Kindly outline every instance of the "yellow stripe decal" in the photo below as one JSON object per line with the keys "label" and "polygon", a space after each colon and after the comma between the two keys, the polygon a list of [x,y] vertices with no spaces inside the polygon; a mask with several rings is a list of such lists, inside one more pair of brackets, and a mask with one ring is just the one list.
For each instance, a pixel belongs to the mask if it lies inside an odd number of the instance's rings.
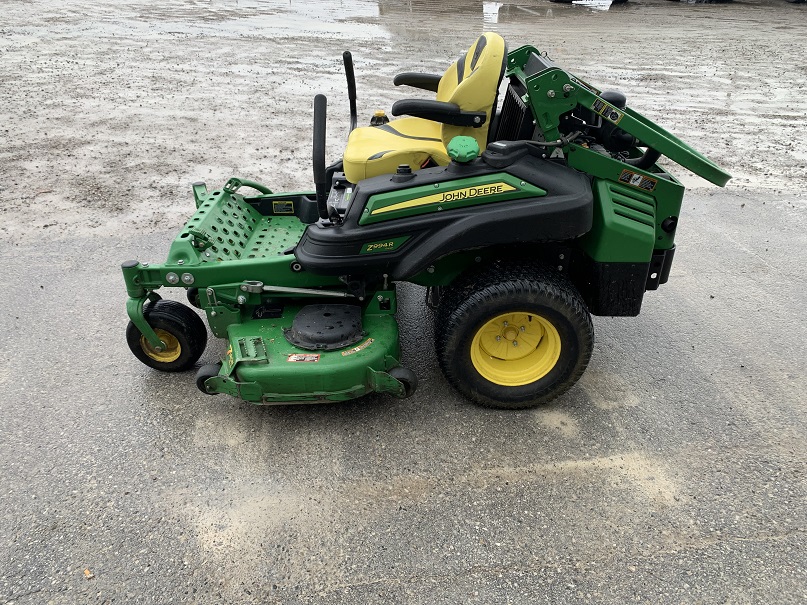
{"label": "yellow stripe decal", "polygon": [[467,199],[496,195],[516,190],[517,188],[504,182],[494,183],[459,189],[437,193],[387,206],[373,210],[371,214],[374,215],[428,205],[433,204],[452,202]]}

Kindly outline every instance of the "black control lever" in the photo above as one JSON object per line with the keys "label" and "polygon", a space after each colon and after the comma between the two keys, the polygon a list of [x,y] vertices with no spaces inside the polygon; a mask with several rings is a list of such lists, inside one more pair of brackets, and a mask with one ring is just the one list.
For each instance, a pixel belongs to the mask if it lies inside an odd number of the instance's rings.
{"label": "black control lever", "polygon": [[325,158],[327,98],[321,94],[317,94],[314,99],[313,151],[313,169],[318,211],[320,218],[329,219],[327,207],[327,180]]}
{"label": "black control lever", "polygon": [[350,132],[357,127],[357,102],[356,87],[353,63],[351,53],[348,51],[344,51],[343,56],[345,71],[347,81],[348,95],[350,106]]}

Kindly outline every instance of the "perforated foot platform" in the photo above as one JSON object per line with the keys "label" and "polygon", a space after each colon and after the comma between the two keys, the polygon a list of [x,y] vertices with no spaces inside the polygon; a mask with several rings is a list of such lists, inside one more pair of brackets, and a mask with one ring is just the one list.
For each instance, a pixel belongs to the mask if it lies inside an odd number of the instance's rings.
{"label": "perforated foot platform", "polygon": [[263,259],[282,255],[284,250],[296,245],[307,226],[294,216],[264,216],[237,194],[231,194],[224,190],[218,190],[209,194],[174,241],[169,256],[169,262],[181,259],[185,262],[197,260],[202,263],[254,259]]}

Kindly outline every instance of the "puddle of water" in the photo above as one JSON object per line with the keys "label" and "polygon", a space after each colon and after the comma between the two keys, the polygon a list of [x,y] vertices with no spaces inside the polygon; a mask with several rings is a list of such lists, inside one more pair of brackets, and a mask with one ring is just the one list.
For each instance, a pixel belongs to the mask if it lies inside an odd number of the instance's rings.
{"label": "puddle of water", "polygon": [[[565,68],[602,89],[623,89],[631,107],[670,130],[734,174],[731,185],[802,191],[807,189],[804,142],[807,138],[802,99],[807,95],[807,72],[802,60],[807,21],[798,19],[807,8],[780,0],[752,0],[716,5],[690,5],[664,0],[630,0],[602,12],[541,0],[4,0],[0,23],[0,79],[16,83],[14,92],[8,87],[0,117],[19,128],[18,146],[7,148],[6,175],[41,164],[41,154],[30,155],[30,149],[50,149],[47,177],[63,173],[70,182],[53,188],[79,192],[84,187],[81,172],[96,173],[152,157],[154,149],[122,149],[139,138],[154,139],[155,124],[168,131],[180,124],[191,134],[208,136],[253,120],[252,132],[270,133],[261,152],[237,143],[231,156],[220,152],[200,158],[172,153],[150,160],[144,179],[186,174],[189,165],[214,164],[223,173],[244,167],[259,173],[271,170],[282,188],[309,187],[298,166],[308,167],[307,158],[276,164],[296,149],[310,149],[309,115],[299,108],[309,106],[314,91],[327,92],[332,103],[329,157],[339,155],[346,133],[337,116],[347,115],[340,51],[353,49],[361,106],[366,110],[389,107],[408,92],[391,86],[392,75],[401,71],[441,72],[482,30],[499,31],[511,49],[531,43]],[[84,133],[103,128],[102,142],[120,146],[120,157],[99,152]],[[241,95],[259,85],[269,92],[247,104]],[[59,154],[92,152],[88,165]],[[127,193],[118,192],[116,207],[131,204]],[[692,185],[705,186],[705,181],[692,177]],[[673,170],[689,183],[686,172]],[[61,132],[64,146],[53,137]],[[215,118],[227,123],[205,124]],[[96,115],[109,119],[97,124]]]}
{"label": "puddle of water", "polygon": [[[635,15],[645,22],[674,15],[681,25],[694,20],[702,25],[705,20],[769,23],[776,20],[783,27],[792,27],[793,11],[799,8],[782,0],[750,0],[722,5],[673,3],[666,0],[634,0],[609,6],[608,15],[588,7],[546,0],[469,0],[319,0],[315,2],[296,0],[165,0],[161,2],[146,0],[119,2],[108,0],[77,2],[70,0],[53,0],[34,2],[7,0],[4,4],[5,14],[0,25],[23,25],[28,22],[38,22],[52,28],[55,36],[78,34],[102,36],[179,34],[186,35],[290,37],[321,34],[342,39],[382,38],[401,33],[423,31],[438,33],[473,28],[469,33],[503,26],[516,28],[538,41],[554,35],[552,31],[535,31],[535,25],[546,25],[546,19],[579,21],[581,35],[587,35],[586,23],[601,19],[620,19],[628,26]],[[37,19],[29,19],[34,11]]]}
{"label": "puddle of water", "polygon": [[[81,34],[88,36],[157,36],[167,34],[194,36],[242,36],[285,37],[324,34],[338,38],[360,38],[387,37],[385,30],[375,23],[379,15],[379,3],[371,0],[318,0],[314,2],[303,2],[296,0],[167,0],[157,3],[146,0],[138,2],[113,2],[109,0],[76,3],[68,0],[51,0],[40,7],[38,21],[56,27],[54,34],[59,36]],[[17,6],[17,13],[23,16],[30,11],[30,7]],[[13,21],[14,11],[9,11]]]}

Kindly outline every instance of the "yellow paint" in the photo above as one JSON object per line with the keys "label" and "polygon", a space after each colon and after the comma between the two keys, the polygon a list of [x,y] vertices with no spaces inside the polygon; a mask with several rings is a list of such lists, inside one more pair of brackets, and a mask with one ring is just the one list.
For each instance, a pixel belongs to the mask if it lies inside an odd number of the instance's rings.
{"label": "yellow paint", "polygon": [[455,126],[414,117],[408,117],[392,120],[389,125],[402,136],[371,126],[354,129],[350,134],[343,158],[345,177],[352,183],[375,176],[394,173],[399,165],[406,164],[416,171],[428,161],[444,166],[451,162],[446,150],[448,143],[456,136],[469,136],[475,138],[480,148],[485,149],[487,145],[488,131],[495,108],[495,104],[503,67],[507,55],[505,42],[498,33],[489,32],[484,34],[485,44],[474,63],[474,57],[482,38],[478,38],[465,54],[463,74],[458,73],[459,63],[452,64],[441,78],[436,95],[436,100],[455,104],[465,111],[484,111],[487,119],[481,127]]}
{"label": "yellow paint", "polygon": [[181,353],[181,346],[177,338],[167,331],[160,329],[155,329],[155,332],[158,337],[166,346],[163,351],[157,351],[148,341],[145,337],[141,335],[140,342],[141,348],[147,356],[156,361],[163,363],[170,363],[178,359]]}
{"label": "yellow paint", "polygon": [[471,360],[475,368],[483,378],[501,386],[521,386],[530,384],[544,377],[555,367],[561,352],[561,341],[558,331],[550,321],[543,317],[532,313],[522,312],[512,312],[493,317],[479,329],[471,343]]}
{"label": "yellow paint", "polygon": [[446,203],[463,200],[500,194],[516,190],[516,187],[504,182],[497,182],[488,184],[446,191],[394,204],[373,210],[371,214],[375,215],[378,214],[433,204]]}

